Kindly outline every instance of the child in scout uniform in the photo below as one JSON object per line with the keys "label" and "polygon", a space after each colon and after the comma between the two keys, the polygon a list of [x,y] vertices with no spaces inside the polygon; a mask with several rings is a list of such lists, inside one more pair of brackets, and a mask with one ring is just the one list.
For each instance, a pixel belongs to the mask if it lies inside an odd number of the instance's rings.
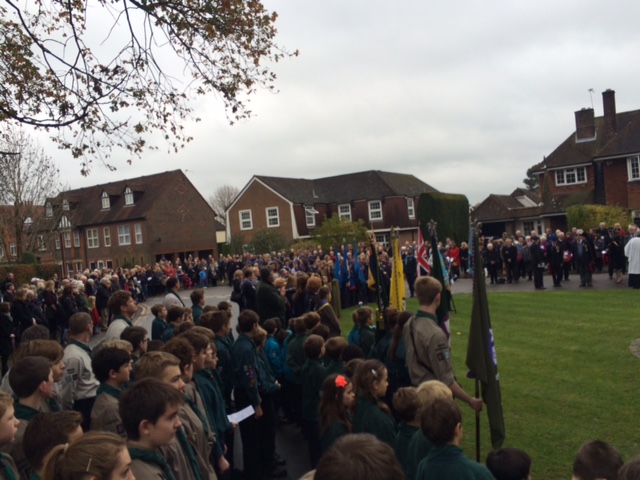
{"label": "child in scout uniform", "polygon": [[290,320],[292,328],[292,335],[288,337],[283,348],[283,355],[286,360],[283,365],[284,378],[287,382],[287,388],[290,392],[290,420],[297,422],[301,420],[302,386],[302,382],[301,373],[306,357],[304,353],[303,344],[307,333],[307,329],[304,321],[304,317],[298,317]]}
{"label": "child in scout uniform", "polygon": [[[525,451],[515,448],[501,448],[489,453],[485,463],[487,467],[497,480],[531,480],[530,474],[532,462],[531,458]],[[589,470],[587,475],[583,477],[576,476],[574,466],[574,471],[573,480],[587,480],[599,478],[608,479],[617,478],[619,467],[613,461],[615,469],[610,470],[610,475],[604,475],[600,472],[595,470]],[[622,465],[622,460],[618,453],[619,464]],[[596,456],[590,458],[601,458]],[[604,442],[599,443],[604,444]]]}
{"label": "child in scout uniform", "polygon": [[[605,479],[610,480],[622,477],[620,470],[624,463],[621,456],[617,450],[607,443],[599,440],[595,440],[583,444],[578,451],[574,460],[572,472],[572,480],[588,480]],[[497,462],[491,460],[491,464],[495,465]],[[634,478],[633,474],[627,478]],[[489,468],[489,461],[486,466]]]}
{"label": "child in scout uniform", "polygon": [[106,431],[125,437],[125,431],[119,413],[118,402],[124,387],[129,381],[132,367],[131,356],[127,351],[119,348],[109,347],[98,351],[92,361],[93,372],[100,385],[97,390],[97,396],[91,412],[91,425],[93,430]]}
{"label": "child in scout uniform", "polygon": [[[194,431],[190,416],[182,412],[184,405],[179,407],[179,415],[182,425],[178,428],[175,439],[167,446],[160,447],[161,454],[165,457],[177,480],[212,480],[217,478],[208,461],[208,457],[203,457],[197,448],[197,435]],[[182,378],[181,360],[174,355],[164,351],[156,351],[145,354],[136,365],[136,377],[138,381],[148,378],[155,378],[176,388],[182,395],[184,401],[184,392],[185,384]]]}
{"label": "child in scout uniform", "polygon": [[32,469],[30,480],[41,480],[44,461],[52,449],[58,445],[72,442],[79,438],[83,435],[82,424],[82,415],[78,412],[71,410],[56,412],[47,412],[36,415],[29,423],[24,433],[23,444],[30,446],[25,451],[25,455]]}
{"label": "child in scout uniform", "polygon": [[154,316],[152,323],[152,329],[151,336],[152,340],[161,340],[163,333],[168,326],[166,321],[167,313],[167,309],[161,304],[156,304],[151,307],[151,312]]}
{"label": "child in scout uniform", "polygon": [[380,400],[385,395],[388,385],[388,375],[387,370],[383,363],[377,360],[366,360],[357,367],[354,378],[354,388],[356,395],[356,402],[353,419],[354,433],[371,433],[382,441],[392,445],[397,431],[395,423],[390,413],[389,407]]}
{"label": "child in scout uniform", "polygon": [[331,374],[324,380],[322,396],[320,402],[319,411],[320,440],[323,453],[327,451],[337,439],[344,435],[351,433],[352,429],[351,418],[351,409],[354,403],[355,397],[351,381],[343,375],[337,374]]}
{"label": "child in scout uniform", "polygon": [[[19,426],[20,421],[14,416],[14,402],[12,397],[4,392],[0,392],[0,448],[4,449],[13,442]],[[9,480],[18,479],[19,475],[17,467],[11,456],[3,451],[0,455],[0,475],[5,479]]]}
{"label": "child in scout uniform", "polygon": [[126,327],[121,334],[120,339],[130,342],[133,349],[131,353],[132,366],[135,367],[135,364],[144,353],[146,353],[149,339],[147,331],[145,328],[137,326]]}
{"label": "child in scout uniform", "polygon": [[420,430],[420,423],[418,415],[419,400],[417,390],[413,387],[400,388],[393,396],[393,400],[394,408],[398,422],[398,432],[395,437],[393,447],[397,458],[405,472],[407,469],[407,463],[408,447],[413,435]]}
{"label": "child in scout uniform", "polygon": [[342,352],[347,345],[348,345],[347,340],[342,337],[330,337],[325,343],[325,354],[323,358],[327,375],[334,374],[344,374],[344,364],[341,358]]}
{"label": "child in scout uniform", "polygon": [[209,424],[202,399],[193,380],[193,372],[204,368],[206,356],[206,348],[198,352],[193,348],[190,342],[183,337],[179,336],[172,339],[163,346],[163,351],[176,356],[180,361],[181,378],[184,383],[184,396],[185,402],[179,410],[180,419],[193,440],[193,444],[201,457],[206,460],[208,469],[212,474],[214,470],[209,460],[215,440],[215,433]]}
{"label": "child in scout uniform", "polygon": [[192,308],[193,321],[197,326],[203,313],[203,308],[205,304],[204,290],[202,288],[198,288],[191,291],[190,298],[192,302]]}
{"label": "child in scout uniform", "polygon": [[182,394],[175,388],[154,378],[146,378],[133,384],[122,396],[120,400],[120,413],[128,439],[127,444],[128,450],[132,460],[131,469],[137,479],[151,479],[176,480],[187,477],[178,476],[183,472],[174,472],[161,452],[161,447],[167,447],[176,441],[176,436],[181,424],[178,414],[179,407],[184,401]]}
{"label": "child in scout uniform", "polygon": [[352,317],[354,326],[348,337],[349,344],[358,346],[363,350],[365,357],[368,357],[371,350],[375,342],[375,334],[373,326],[373,310],[368,307],[361,307],[353,312]]}
{"label": "child in scout uniform", "polygon": [[[433,445],[431,441],[427,439],[422,430],[420,429],[414,433],[409,442],[407,449],[407,453],[403,467],[405,470],[405,478],[408,480],[414,480],[418,466],[420,463],[428,454]],[[443,383],[436,380],[430,380],[419,385],[416,390],[418,397],[418,417],[421,421],[424,409],[436,399],[452,399],[452,391]]]}
{"label": "child in scout uniform", "polygon": [[177,305],[173,305],[169,307],[167,315],[167,321],[168,325],[162,334],[161,339],[162,341],[167,342],[174,337],[175,329],[181,324],[185,321],[185,308]]}
{"label": "child in scout uniform", "polygon": [[318,409],[323,385],[326,375],[326,370],[320,361],[325,351],[323,338],[317,335],[309,335],[304,342],[303,346],[307,359],[302,370],[302,409],[303,431],[308,443],[309,455],[312,467],[315,467],[321,455],[320,432],[318,417]]}
{"label": "child in scout uniform", "polygon": [[423,480],[434,478],[445,478],[453,480],[463,479],[488,480],[495,480],[495,478],[485,466],[469,459],[459,446],[463,436],[461,421],[462,417],[460,409],[453,399],[436,399],[423,410],[421,417],[421,428],[424,434],[434,445],[425,459],[419,464],[416,479]]}

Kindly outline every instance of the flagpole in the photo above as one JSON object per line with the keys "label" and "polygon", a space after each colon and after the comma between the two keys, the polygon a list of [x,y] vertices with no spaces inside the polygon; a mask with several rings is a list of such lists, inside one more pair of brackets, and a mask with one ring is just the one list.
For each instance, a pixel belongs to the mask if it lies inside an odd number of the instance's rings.
{"label": "flagpole", "polygon": [[[475,415],[476,431],[476,461],[481,463],[480,456],[481,456],[480,433],[480,412],[476,411]],[[479,380],[475,377],[475,398],[480,398]]]}

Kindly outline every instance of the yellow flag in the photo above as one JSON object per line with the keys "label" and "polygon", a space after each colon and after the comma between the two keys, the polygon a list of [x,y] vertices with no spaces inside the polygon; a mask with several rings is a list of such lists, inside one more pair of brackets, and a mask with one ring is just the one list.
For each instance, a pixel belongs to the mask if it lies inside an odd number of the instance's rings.
{"label": "yellow flag", "polygon": [[405,310],[405,284],[403,264],[403,260],[399,251],[399,242],[396,235],[392,235],[392,245],[393,257],[390,299],[390,306],[397,308],[400,311]]}

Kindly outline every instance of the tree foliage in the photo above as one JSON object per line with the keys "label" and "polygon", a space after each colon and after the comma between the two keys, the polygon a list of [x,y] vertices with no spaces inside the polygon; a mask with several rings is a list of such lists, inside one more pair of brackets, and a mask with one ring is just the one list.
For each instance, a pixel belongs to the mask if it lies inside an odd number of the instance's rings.
{"label": "tree foliage", "polygon": [[260,0],[126,0],[110,2],[102,0],[28,0],[24,2],[5,0],[0,8],[0,120],[10,120],[51,131],[60,148],[66,149],[82,162],[82,173],[88,174],[91,156],[107,162],[113,147],[122,147],[128,152],[129,160],[149,148],[157,148],[148,139],[156,131],[168,142],[169,150],[177,150],[192,138],[184,130],[184,119],[193,118],[190,102],[196,97],[213,92],[224,102],[230,122],[249,117],[248,97],[259,88],[272,89],[276,77],[269,64],[289,55],[275,43],[277,14],[266,10]]}
{"label": "tree foliage", "polygon": [[287,241],[283,235],[276,231],[263,228],[256,232],[248,246],[252,253],[259,254],[269,253],[281,250],[287,247]]}
{"label": "tree foliage", "polygon": [[534,192],[539,192],[539,178],[538,174],[532,174],[532,168],[529,168],[526,173],[527,177],[522,180],[528,190]]}
{"label": "tree foliage", "polygon": [[591,228],[597,229],[600,222],[605,222],[607,227],[611,227],[616,223],[620,223],[625,229],[631,220],[629,211],[620,207],[601,205],[588,205],[580,204],[567,207],[566,212],[567,224],[569,228],[577,227],[582,228],[587,230]]}
{"label": "tree foliage", "polygon": [[459,244],[463,241],[467,241],[469,234],[469,204],[468,199],[463,195],[434,192],[421,194],[418,203],[418,217],[425,239],[427,238],[426,227],[429,222],[433,219],[437,224],[438,239],[443,241],[448,237],[454,240]]}
{"label": "tree foliage", "polygon": [[229,185],[222,185],[215,190],[213,194],[209,198],[209,202],[216,215],[217,220],[226,226],[226,211],[231,205],[233,201],[240,191],[237,187]]}
{"label": "tree foliage", "polygon": [[369,232],[361,218],[356,222],[349,221],[345,219],[341,219],[337,214],[329,218],[326,217],[320,226],[316,227],[312,236],[315,244],[321,244],[324,251],[329,251],[330,247],[338,245],[342,245],[345,243],[350,245],[354,242],[365,242],[369,240],[370,236]]}
{"label": "tree foliage", "polygon": [[43,228],[45,220],[44,211],[44,203],[47,198],[56,196],[62,186],[60,181],[58,168],[55,164],[24,130],[16,127],[3,130],[0,136],[0,192],[0,204],[5,205],[0,221],[1,237],[4,252],[8,252],[7,239],[13,239],[16,244],[17,259],[22,258],[24,251],[37,253],[42,246],[39,242],[39,238],[45,245],[53,234]]}

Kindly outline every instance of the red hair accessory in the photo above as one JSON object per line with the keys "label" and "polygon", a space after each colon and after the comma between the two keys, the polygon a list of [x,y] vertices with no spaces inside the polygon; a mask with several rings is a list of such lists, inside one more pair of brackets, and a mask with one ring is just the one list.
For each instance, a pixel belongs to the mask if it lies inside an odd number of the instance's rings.
{"label": "red hair accessory", "polygon": [[335,383],[336,387],[341,388],[342,388],[346,387],[348,383],[346,379],[343,375],[340,375],[336,377]]}

